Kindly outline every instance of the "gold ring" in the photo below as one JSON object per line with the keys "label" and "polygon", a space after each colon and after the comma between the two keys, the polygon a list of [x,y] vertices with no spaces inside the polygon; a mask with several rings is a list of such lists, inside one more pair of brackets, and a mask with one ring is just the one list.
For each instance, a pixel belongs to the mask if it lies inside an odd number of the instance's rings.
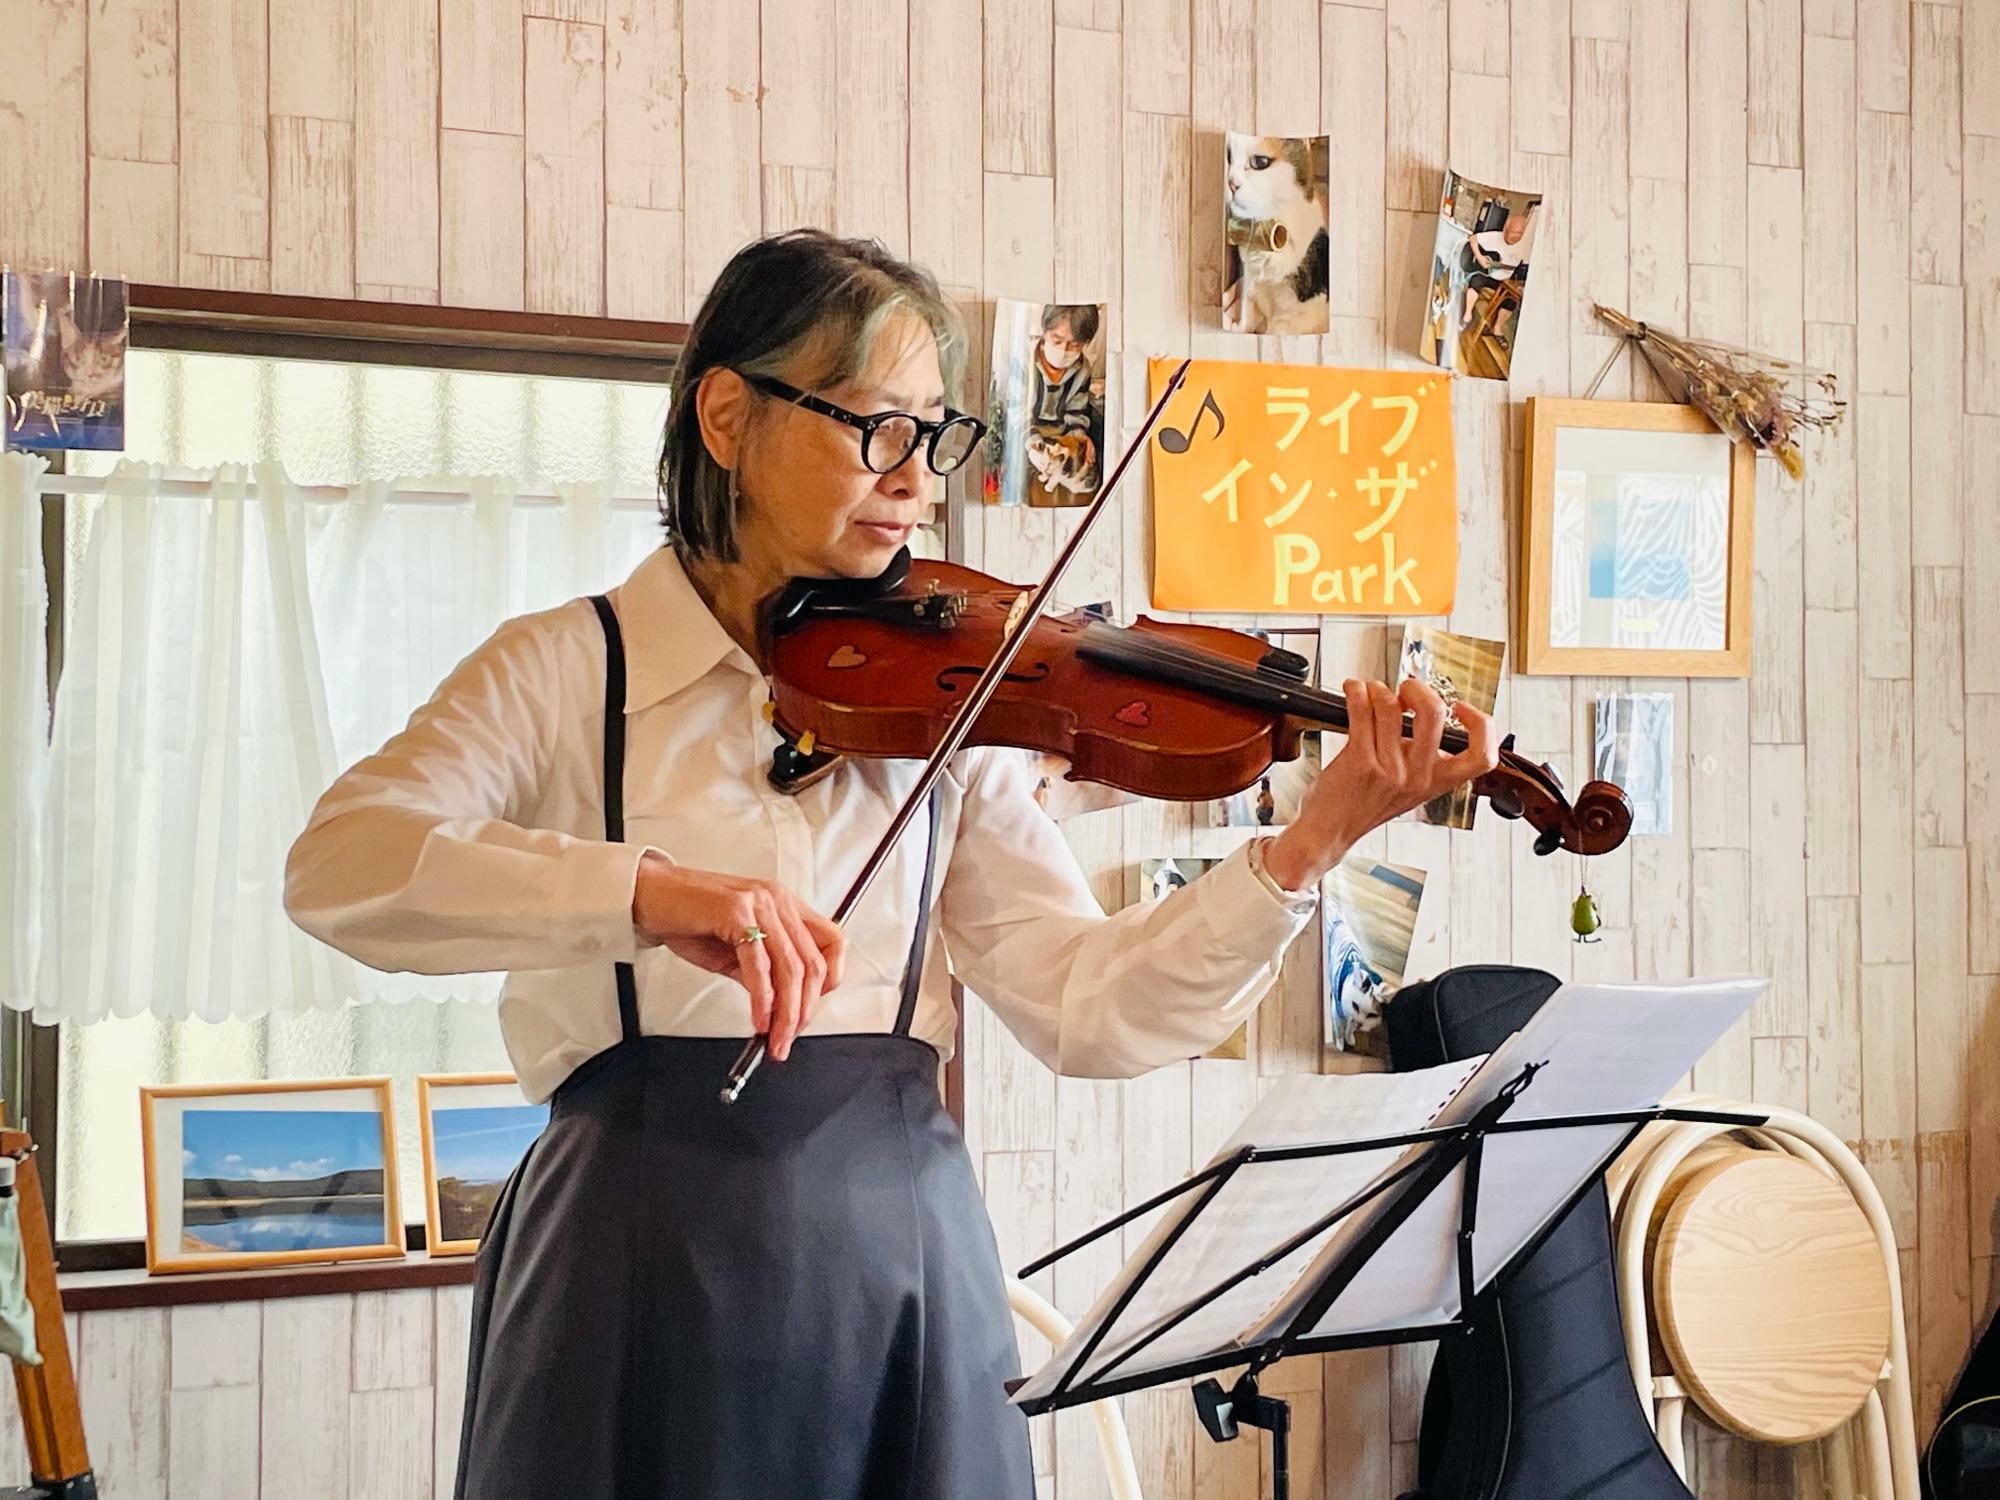
{"label": "gold ring", "polygon": [[742,936],[736,942],[740,945],[763,942],[767,936],[760,926],[754,924],[746,928]]}

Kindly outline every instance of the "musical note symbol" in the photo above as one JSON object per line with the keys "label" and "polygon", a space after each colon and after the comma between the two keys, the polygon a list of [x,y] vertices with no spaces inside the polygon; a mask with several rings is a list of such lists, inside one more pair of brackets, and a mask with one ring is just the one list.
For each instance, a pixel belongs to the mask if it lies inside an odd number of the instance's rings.
{"label": "musical note symbol", "polygon": [[1177,455],[1185,453],[1189,448],[1203,415],[1212,411],[1216,419],[1218,437],[1225,428],[1225,418],[1210,389],[1205,395],[1202,405],[1188,431],[1184,433],[1172,427],[1162,427],[1159,438],[1159,445],[1168,452]]}

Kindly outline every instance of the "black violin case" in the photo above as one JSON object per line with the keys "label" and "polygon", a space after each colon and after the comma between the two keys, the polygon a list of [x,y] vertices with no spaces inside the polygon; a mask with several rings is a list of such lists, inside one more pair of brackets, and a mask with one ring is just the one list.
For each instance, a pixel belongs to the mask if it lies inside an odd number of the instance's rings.
{"label": "black violin case", "polygon": [[[1419,1441],[1418,1486],[1410,1500],[1695,1500],[1659,1448],[1629,1372],[1617,1295],[1607,1192],[1601,1180],[1591,1187],[1497,1287],[1482,1297],[1468,1330],[1441,1340],[1426,1394]],[[1557,978],[1535,969],[1470,965],[1403,988],[1384,1009],[1393,1068],[1413,1071],[1489,1052],[1524,1024],[1559,987]]]}

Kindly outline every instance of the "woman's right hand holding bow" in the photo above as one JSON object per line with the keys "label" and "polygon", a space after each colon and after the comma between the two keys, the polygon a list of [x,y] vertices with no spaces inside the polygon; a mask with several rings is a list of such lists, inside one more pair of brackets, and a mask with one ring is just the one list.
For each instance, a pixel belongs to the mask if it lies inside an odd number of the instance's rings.
{"label": "woman's right hand holding bow", "polygon": [[684,867],[650,850],[639,865],[632,906],[633,919],[642,944],[665,947],[696,966],[738,981],[749,994],[752,1026],[767,1037],[772,1058],[783,1062],[794,1040],[811,1020],[821,996],[840,984],[847,941],[840,929],[777,882]]}

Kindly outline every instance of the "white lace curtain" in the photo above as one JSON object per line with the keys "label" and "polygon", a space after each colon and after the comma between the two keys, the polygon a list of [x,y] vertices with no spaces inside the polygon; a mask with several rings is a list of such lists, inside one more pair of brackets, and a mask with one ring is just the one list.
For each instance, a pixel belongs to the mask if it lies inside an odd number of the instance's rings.
{"label": "white lace curtain", "polygon": [[39,460],[14,453],[0,460],[0,614],[9,628],[0,666],[9,835],[0,851],[0,886],[11,921],[3,1000],[45,1022],[142,1015],[215,1020],[409,998],[491,1000],[499,976],[386,975],[356,964],[297,931],[282,910],[283,860],[316,799],[337,773],[394,733],[451,667],[506,617],[615,584],[658,538],[650,509],[612,505],[602,484],[561,488],[554,502],[529,503],[498,479],[451,483],[462,504],[403,498],[390,484],[307,494],[274,465],[222,469],[191,485],[155,466],[123,463],[96,494],[71,495],[69,609],[52,744],[38,746],[43,605],[37,499],[53,481]]}

